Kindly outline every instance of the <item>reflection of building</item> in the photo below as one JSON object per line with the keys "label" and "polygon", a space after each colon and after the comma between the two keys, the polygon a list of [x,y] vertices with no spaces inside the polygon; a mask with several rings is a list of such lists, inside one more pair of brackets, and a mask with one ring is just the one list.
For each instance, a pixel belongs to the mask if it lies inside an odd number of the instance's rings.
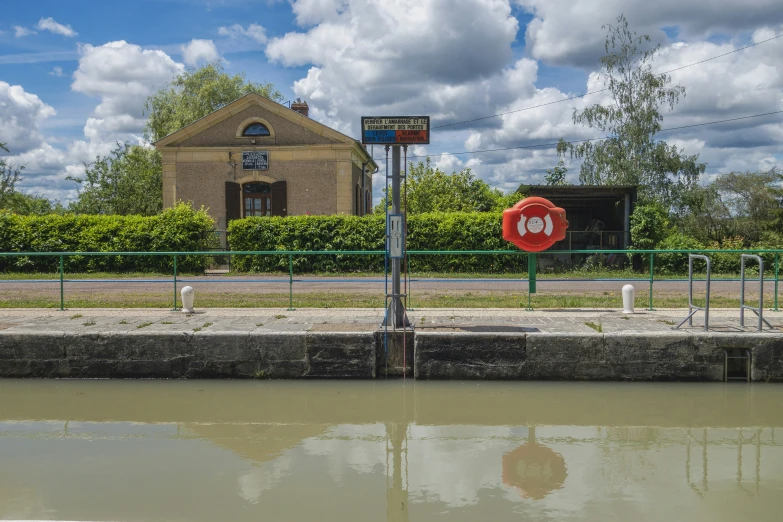
{"label": "reflection of building", "polygon": [[250,216],[260,216],[316,214],[342,214],[363,215],[371,210],[372,174],[378,167],[359,142],[309,118],[307,103],[294,103],[291,109],[256,94],[249,94],[154,143],[163,155],[163,207],[170,207],[178,201],[192,201],[196,207],[206,206],[221,229],[232,219]]}

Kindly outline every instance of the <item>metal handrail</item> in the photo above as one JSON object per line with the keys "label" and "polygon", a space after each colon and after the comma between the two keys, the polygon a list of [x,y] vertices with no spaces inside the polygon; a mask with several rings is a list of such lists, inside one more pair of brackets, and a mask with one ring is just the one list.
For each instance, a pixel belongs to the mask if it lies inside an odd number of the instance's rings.
{"label": "metal handrail", "polygon": [[[763,318],[763,286],[764,280],[763,276],[764,270],[764,265],[763,260],[759,255],[741,254],[741,267],[740,278],[741,282],[740,299],[740,326],[744,328],[744,313],[746,309],[753,311],[758,317],[758,331],[763,331],[763,322],[772,328],[771,324]],[[757,261],[759,266],[759,298],[758,309],[745,304],[745,263],[747,259],[753,259]]]}
{"label": "metal handrail", "polygon": [[[679,324],[674,328],[678,329],[687,321],[689,326],[693,326],[692,317],[699,311],[705,311],[704,331],[708,331],[709,319],[710,291],[710,287],[711,265],[710,260],[706,255],[689,254],[689,287],[688,291],[689,311],[689,315]],[[693,304],[693,259],[702,259],[706,261],[706,298],[705,307],[699,307]]]}
{"label": "metal handrail", "polygon": [[[778,311],[778,284],[780,255],[783,249],[732,250],[710,249],[685,250],[681,249],[657,250],[597,250],[550,250],[540,253],[553,255],[566,254],[624,254],[630,256],[637,254],[649,254],[649,278],[626,278],[622,280],[649,280],[649,310],[653,310],[653,290],[656,279],[654,261],[657,254],[732,253],[746,254],[747,252],[774,254],[774,311]],[[205,251],[179,251],[143,252],[138,251],[124,252],[120,251],[102,252],[0,252],[0,258],[33,256],[38,257],[50,256],[59,260],[60,309],[64,309],[65,258],[72,256],[170,256],[174,258],[173,268],[175,284],[177,280],[176,257],[187,256],[215,256],[215,250]],[[293,310],[294,256],[323,255],[356,255],[361,256],[386,255],[384,250],[234,250],[221,252],[221,255],[267,255],[288,257],[289,308]],[[444,255],[495,255],[510,256],[527,255],[526,251],[514,250],[411,250],[406,252],[407,256]],[[175,285],[174,296],[174,307],[176,308],[177,296]],[[604,280],[602,277],[583,280]],[[692,270],[689,276],[692,285],[693,277]],[[412,291],[409,287],[407,293],[409,298]]]}

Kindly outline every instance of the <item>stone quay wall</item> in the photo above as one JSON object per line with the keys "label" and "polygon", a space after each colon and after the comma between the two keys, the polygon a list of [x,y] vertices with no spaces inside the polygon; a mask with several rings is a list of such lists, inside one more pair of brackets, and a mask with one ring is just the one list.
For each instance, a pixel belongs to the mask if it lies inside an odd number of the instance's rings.
{"label": "stone quay wall", "polygon": [[407,374],[419,379],[489,380],[723,381],[726,350],[750,352],[750,380],[761,382],[783,382],[783,333],[697,333],[693,332],[561,334],[555,333],[424,331],[397,333],[380,331],[355,332],[234,332],[230,331],[178,332],[110,332],[96,333],[0,332],[0,378],[228,378],[267,379],[334,378],[370,379]]}

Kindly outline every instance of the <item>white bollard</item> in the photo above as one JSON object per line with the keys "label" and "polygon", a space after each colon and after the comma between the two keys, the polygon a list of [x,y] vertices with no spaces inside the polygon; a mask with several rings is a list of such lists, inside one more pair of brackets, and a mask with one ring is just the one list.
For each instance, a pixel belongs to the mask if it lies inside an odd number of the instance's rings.
{"label": "white bollard", "polygon": [[186,286],[181,289],[182,307],[182,313],[194,313],[193,305],[194,303],[194,289],[190,286]]}
{"label": "white bollard", "polygon": [[635,287],[630,284],[626,284],[622,289],[623,309],[623,313],[627,314],[631,314],[635,313],[634,311],[635,291]]}

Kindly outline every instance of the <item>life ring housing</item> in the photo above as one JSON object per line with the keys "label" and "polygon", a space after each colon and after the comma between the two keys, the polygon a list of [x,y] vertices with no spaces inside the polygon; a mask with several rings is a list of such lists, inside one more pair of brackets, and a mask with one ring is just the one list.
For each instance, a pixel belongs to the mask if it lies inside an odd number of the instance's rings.
{"label": "life ring housing", "polygon": [[529,197],[520,201],[511,208],[503,211],[503,217],[502,230],[504,239],[513,243],[522,250],[530,252],[539,252],[549,248],[558,241],[565,239],[568,222],[565,215],[565,210],[556,206],[547,199],[539,197]]}

